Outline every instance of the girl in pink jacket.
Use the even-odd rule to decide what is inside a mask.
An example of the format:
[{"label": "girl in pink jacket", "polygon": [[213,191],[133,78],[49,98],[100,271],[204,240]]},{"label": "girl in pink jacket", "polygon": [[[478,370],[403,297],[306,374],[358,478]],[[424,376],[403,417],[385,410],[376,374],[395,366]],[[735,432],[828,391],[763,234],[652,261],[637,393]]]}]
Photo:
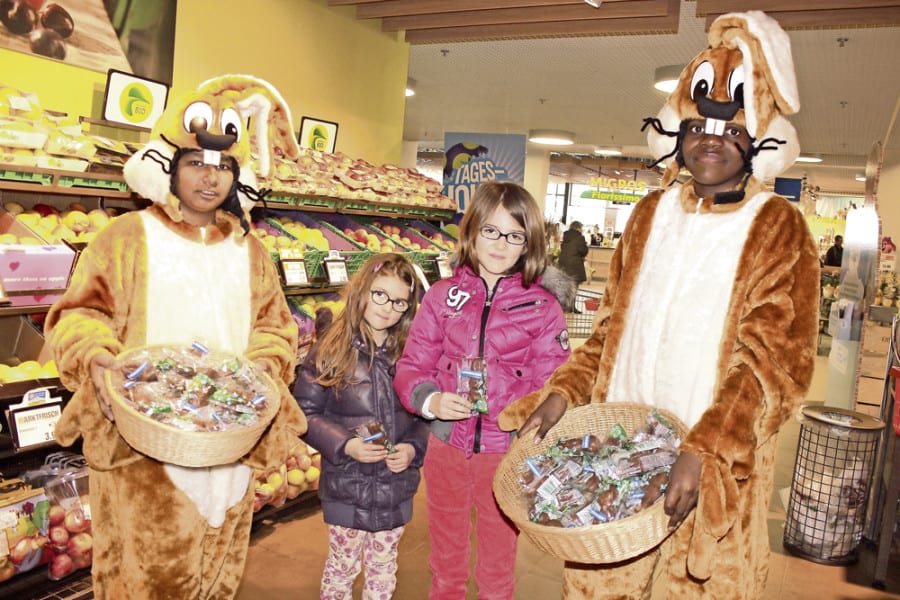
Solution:
[{"label": "girl in pink jacket", "polygon": [[469,562],[471,510],[476,509],[477,560],[474,572],[480,598],[505,599],[513,597],[517,530],[504,518],[491,493],[494,472],[510,443],[510,433],[497,428],[497,415],[513,400],[542,387],[548,376],[569,356],[569,343],[564,314],[556,296],[545,288],[549,282],[562,293],[571,293],[571,282],[554,270],[548,273],[543,218],[534,198],[521,186],[507,182],[488,182],[479,186],[460,225],[459,263],[452,277],[438,282],[427,292],[412,324],[403,355],[398,363],[394,385],[405,408],[431,421],[431,434],[424,463],[431,548],[429,563],[433,573],[430,599],[465,599]]}]

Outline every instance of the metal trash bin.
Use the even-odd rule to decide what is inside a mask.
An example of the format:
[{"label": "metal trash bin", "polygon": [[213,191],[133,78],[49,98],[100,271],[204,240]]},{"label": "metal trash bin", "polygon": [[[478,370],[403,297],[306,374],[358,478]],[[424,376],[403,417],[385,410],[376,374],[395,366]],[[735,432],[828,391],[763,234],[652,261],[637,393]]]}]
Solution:
[{"label": "metal trash bin", "polygon": [[858,547],[863,533],[880,433],[884,426],[882,421],[864,414],[838,408],[818,406],[803,406],[798,446],[785,523],[783,545],[790,553],[815,562],[832,565],[846,565],[858,560]]}]

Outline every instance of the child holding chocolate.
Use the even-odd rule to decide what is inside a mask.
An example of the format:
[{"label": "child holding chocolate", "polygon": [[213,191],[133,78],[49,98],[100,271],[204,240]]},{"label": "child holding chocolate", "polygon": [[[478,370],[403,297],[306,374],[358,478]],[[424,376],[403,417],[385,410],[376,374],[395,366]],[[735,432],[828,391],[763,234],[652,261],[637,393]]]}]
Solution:
[{"label": "child holding chocolate", "polygon": [[377,254],[364,264],[344,289],[346,307],[325,330],[304,361],[293,392],[309,423],[304,440],[322,453],[322,471],[318,492],[329,534],[329,551],[321,581],[320,598],[332,600],[351,597],[352,586],[365,561],[364,597],[391,598],[396,584],[398,542],[412,516],[413,501],[420,479],[419,469],[425,456],[428,430],[426,422],[406,412],[399,402],[392,386],[392,371],[402,351],[416,308],[419,286],[412,264],[400,254]]},{"label": "child holding chocolate", "polygon": [[450,278],[435,283],[424,297],[395,375],[395,385],[404,407],[432,421],[424,467],[431,548],[429,564],[433,573],[430,598],[465,599],[469,574],[471,512],[476,511],[477,560],[474,572],[480,598],[513,598],[517,531],[502,514],[492,494],[492,481],[499,462],[509,448],[511,435],[497,428],[497,417],[506,405],[522,395],[540,388],[549,375],[569,356],[568,331],[559,299],[548,288],[571,294],[571,281],[555,269],[548,270],[543,216],[531,194],[516,183],[491,181],[482,184],[475,193],[460,226],[459,262]]}]

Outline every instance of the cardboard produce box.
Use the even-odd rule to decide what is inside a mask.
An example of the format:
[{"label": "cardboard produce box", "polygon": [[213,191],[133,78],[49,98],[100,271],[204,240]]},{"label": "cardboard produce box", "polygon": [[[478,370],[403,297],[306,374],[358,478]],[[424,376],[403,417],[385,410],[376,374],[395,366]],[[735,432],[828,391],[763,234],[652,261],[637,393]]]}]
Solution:
[{"label": "cardboard produce box", "polygon": [[[60,297],[67,287],[76,256],[74,249],[62,244],[42,244],[0,243],[0,277],[5,295],[12,306],[50,305]],[[31,238],[42,241],[35,233],[4,210],[0,209],[0,234],[11,234],[20,239]]]}]

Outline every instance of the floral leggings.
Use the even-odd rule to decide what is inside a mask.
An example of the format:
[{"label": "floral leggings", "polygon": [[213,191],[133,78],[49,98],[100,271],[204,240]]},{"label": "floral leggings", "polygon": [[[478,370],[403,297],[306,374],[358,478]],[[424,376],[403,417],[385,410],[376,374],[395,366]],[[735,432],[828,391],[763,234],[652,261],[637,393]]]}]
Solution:
[{"label": "floral leggings", "polygon": [[329,552],[325,565],[320,588],[320,600],[338,600],[352,597],[352,589],[354,581],[361,570],[361,562],[365,563],[365,581],[363,591],[363,600],[388,600],[392,597],[396,584],[397,558],[397,548],[405,527],[401,526],[390,530],[371,532],[334,525],[328,525]]}]

